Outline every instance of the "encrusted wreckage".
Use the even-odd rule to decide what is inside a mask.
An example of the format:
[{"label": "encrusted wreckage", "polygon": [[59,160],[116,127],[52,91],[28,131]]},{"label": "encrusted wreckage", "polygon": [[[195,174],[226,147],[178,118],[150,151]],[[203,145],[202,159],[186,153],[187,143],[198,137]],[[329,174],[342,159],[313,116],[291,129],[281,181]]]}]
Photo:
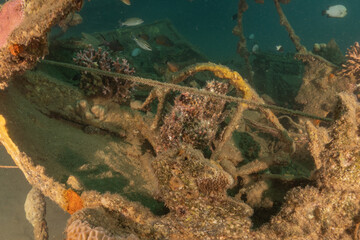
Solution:
[{"label": "encrusted wreckage", "polygon": [[[52,14],[40,12],[46,25],[24,37],[22,28],[29,27],[37,21],[22,25],[8,36],[9,40],[0,51],[0,72],[4,89],[0,95],[0,141],[33,188],[30,192],[25,204],[27,218],[34,227],[34,239],[47,239],[44,195],[71,214],[65,231],[67,239],[277,239],[359,239],[359,192],[360,162],[359,141],[360,107],[356,98],[350,93],[335,94],[334,101],[320,117],[265,104],[263,100],[238,73],[224,66],[208,63],[194,64],[170,75],[166,83],[136,76],[52,61],[44,61],[37,70],[26,72],[22,75],[13,75],[34,65],[46,51],[46,31],[82,5],[81,1],[66,1],[56,1]],[[88,73],[93,77],[120,78],[124,81],[153,87],[147,90],[148,97],[126,103],[101,96],[88,96],[82,90],[59,79],[59,75],[52,75],[43,70],[45,64],[57,68],[65,67]],[[203,90],[178,84],[204,71],[212,73],[216,80],[212,81]],[[327,70],[335,66],[299,47],[299,58],[307,59],[310,69],[320,66]],[[279,210],[271,212],[271,219],[266,221],[265,212],[277,205]],[[25,12],[31,7],[43,1],[26,1]],[[286,115],[275,114],[270,109],[298,116],[301,121]],[[184,128],[197,129],[200,137],[187,133]],[[203,132],[213,124],[217,125],[214,132]],[[35,41],[42,51],[31,50]],[[333,121],[324,117],[328,111],[332,113]],[[319,82],[326,77],[321,75]],[[261,221],[255,219],[260,215]]]},{"label": "encrusted wreckage", "polygon": [[[359,120],[358,115],[359,107],[355,97],[343,93],[339,98],[335,121],[328,131],[323,128],[317,129],[309,120],[306,124],[306,130],[309,137],[311,154],[315,161],[316,168],[312,176],[313,186],[295,188],[288,193],[280,211],[272,220],[256,230],[251,229],[253,209],[254,202],[245,203],[241,199],[229,197],[225,191],[234,184],[237,175],[249,180],[249,185],[259,189],[260,182],[252,182],[250,174],[267,168],[271,164],[267,158],[255,160],[237,169],[226,154],[219,154],[216,160],[205,159],[201,150],[194,150],[192,146],[185,144],[177,148],[173,148],[154,155],[138,149],[139,140],[146,139],[152,144],[156,144],[157,129],[151,130],[151,121],[138,114],[131,114],[123,109],[109,109],[102,119],[88,119],[77,110],[67,107],[58,109],[57,113],[68,119],[79,122],[85,122],[94,126],[101,124],[102,130],[107,128],[115,133],[116,129],[126,129],[123,134],[129,143],[138,150],[137,156],[152,165],[144,168],[152,174],[147,173],[145,178],[153,181],[149,189],[156,198],[165,203],[169,212],[159,217],[137,202],[132,202],[119,194],[102,193],[88,190],[86,184],[77,191],[75,182],[86,182],[84,176],[78,175],[73,182],[63,184],[44,174],[50,171],[39,165],[35,166],[31,158],[19,150],[9,136],[5,119],[2,118],[1,141],[31,184],[43,194],[47,196],[72,215],[67,227],[68,239],[80,239],[79,236],[106,235],[111,239],[176,239],[180,238],[191,239],[230,239],[307,239],[308,237],[321,239],[328,236],[336,236],[342,239],[351,239],[353,234],[357,234],[357,215],[358,211],[357,188],[359,152],[356,147],[359,143],[358,130]],[[27,212],[32,212],[40,206],[27,204]],[[111,155],[119,146],[112,142],[114,149],[106,149]],[[41,85],[39,80],[37,87],[47,89],[56,85],[49,86]],[[233,146],[225,146],[226,151],[236,151]],[[109,158],[110,163],[116,169],[118,164]],[[118,122],[117,114],[127,117]],[[10,96],[18,90],[9,88]],[[90,111],[95,106],[90,106],[81,111]],[[251,191],[249,186],[247,194],[250,201]],[[11,111],[2,109],[9,117]],[[63,96],[53,96],[58,99],[67,99]],[[66,96],[65,87],[61,91]],[[32,96],[33,100],[40,96]],[[50,113],[56,109],[48,109]],[[130,156],[120,155],[125,158]]]}]

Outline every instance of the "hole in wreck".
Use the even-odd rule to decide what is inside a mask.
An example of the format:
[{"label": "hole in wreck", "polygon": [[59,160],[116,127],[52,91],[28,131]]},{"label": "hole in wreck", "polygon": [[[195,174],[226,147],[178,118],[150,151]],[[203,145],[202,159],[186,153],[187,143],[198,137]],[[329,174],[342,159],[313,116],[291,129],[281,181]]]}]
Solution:
[{"label": "hole in wreck", "polygon": [[253,224],[252,229],[257,229],[270,221],[272,217],[278,214],[282,207],[284,203],[284,199],[288,191],[296,187],[314,186],[314,183],[309,180],[305,178],[300,180],[294,181],[284,182],[280,180],[272,180],[270,184],[271,185],[268,190],[264,192],[264,196],[272,196],[273,204],[271,208],[257,207],[253,208],[254,212],[251,218]]}]

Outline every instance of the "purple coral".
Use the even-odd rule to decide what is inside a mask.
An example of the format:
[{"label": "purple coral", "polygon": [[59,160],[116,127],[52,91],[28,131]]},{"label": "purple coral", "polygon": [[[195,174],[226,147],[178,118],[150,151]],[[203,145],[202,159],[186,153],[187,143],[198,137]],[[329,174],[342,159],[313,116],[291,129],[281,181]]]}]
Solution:
[{"label": "purple coral", "polygon": [[[165,117],[164,122],[161,128],[161,136],[163,148],[165,149],[178,146],[182,143],[187,143],[193,145],[193,147],[204,150],[215,140],[218,130],[219,124],[224,120],[224,108],[226,102],[213,99],[209,97],[192,95],[192,94],[185,92],[176,97],[172,111]],[[220,82],[213,81],[208,82],[204,90],[215,92],[219,94],[226,94],[228,90],[228,84]]]},{"label": "purple coral", "polygon": [[97,49],[99,50],[95,50],[90,44],[87,49],[81,50],[77,52],[75,58],[73,58],[74,62],[79,65],[90,68],[95,68],[100,69],[106,71],[111,71],[111,65],[113,61],[110,57],[108,52],[104,51],[100,48]]},{"label": "purple coral", "polygon": [[[108,97],[119,103],[125,102],[130,96],[130,90],[134,85],[132,82],[116,77],[99,76],[85,71],[82,74],[80,82],[80,88],[84,90],[87,95],[92,96],[101,96]],[[115,72],[125,74],[135,74],[135,68],[131,68],[127,60],[125,59],[120,60],[118,57],[115,61],[110,56],[108,52],[99,48],[96,51],[90,44],[89,48],[79,51],[73,59],[76,64],[86,67],[99,69],[104,71]]]},{"label": "purple coral", "polygon": [[130,68],[129,64],[127,60],[123,58],[121,61],[122,62],[119,62],[119,58],[117,58],[116,61],[113,62],[113,68],[114,68],[116,72],[120,73],[129,74],[133,74],[135,73],[135,69],[134,68]]}]

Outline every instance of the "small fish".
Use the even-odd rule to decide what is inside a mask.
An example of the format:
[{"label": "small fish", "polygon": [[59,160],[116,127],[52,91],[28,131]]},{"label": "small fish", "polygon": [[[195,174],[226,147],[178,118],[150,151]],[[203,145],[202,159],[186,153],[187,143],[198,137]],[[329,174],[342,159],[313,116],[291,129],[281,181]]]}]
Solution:
[{"label": "small fish", "polygon": [[152,51],[152,49],[148,42],[145,40],[141,38],[138,38],[134,36],[132,36],[132,38],[140,48],[141,48],[148,51]]},{"label": "small fish", "polygon": [[166,61],[167,66],[169,71],[175,73],[173,72],[177,72],[179,71],[179,67],[176,63],[168,61]]},{"label": "small fish", "polygon": [[248,38],[250,40],[254,40],[255,36],[253,33],[249,35]]},{"label": "small fish", "polygon": [[345,6],[341,5],[336,5],[328,7],[328,9],[322,11],[322,15],[326,15],[329,18],[342,18],[346,16],[347,14],[347,10]]},{"label": "small fish", "polygon": [[136,26],[142,24],[144,21],[142,19],[134,17],[135,18],[129,18],[127,19],[123,22],[122,23],[120,19],[119,23],[121,27],[124,26]]},{"label": "small fish", "polygon": [[171,47],[175,44],[165,35],[159,35],[155,37],[155,40],[156,44],[168,47]]},{"label": "small fish", "polygon": [[275,45],[276,51],[281,52],[285,51],[284,50],[282,45],[277,45],[276,47]]},{"label": "small fish", "polygon": [[122,0],[120,1],[127,5],[131,5],[131,4],[130,0]]}]

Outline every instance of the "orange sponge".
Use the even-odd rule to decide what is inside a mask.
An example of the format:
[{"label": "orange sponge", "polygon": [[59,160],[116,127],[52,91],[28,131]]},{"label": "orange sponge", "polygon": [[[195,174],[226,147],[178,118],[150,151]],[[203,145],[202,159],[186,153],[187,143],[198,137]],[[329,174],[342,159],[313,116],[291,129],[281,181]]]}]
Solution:
[{"label": "orange sponge", "polygon": [[64,196],[67,202],[67,204],[66,211],[71,214],[72,214],[79,210],[83,208],[83,201],[79,195],[71,189],[69,189],[65,191],[65,196]]}]

